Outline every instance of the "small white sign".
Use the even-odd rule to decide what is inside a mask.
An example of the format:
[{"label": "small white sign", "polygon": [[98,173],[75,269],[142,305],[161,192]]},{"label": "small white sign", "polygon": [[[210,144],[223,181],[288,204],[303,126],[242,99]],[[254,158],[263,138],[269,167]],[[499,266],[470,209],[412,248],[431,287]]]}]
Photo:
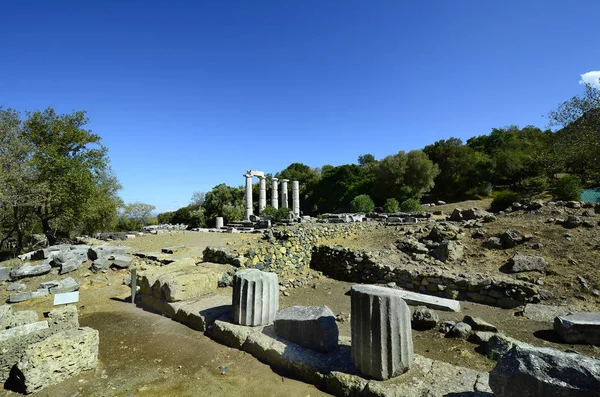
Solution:
[{"label": "small white sign", "polygon": [[65,304],[74,303],[79,301],[79,291],[76,291],[72,292],[55,294],[54,297],[54,306],[59,305]]}]

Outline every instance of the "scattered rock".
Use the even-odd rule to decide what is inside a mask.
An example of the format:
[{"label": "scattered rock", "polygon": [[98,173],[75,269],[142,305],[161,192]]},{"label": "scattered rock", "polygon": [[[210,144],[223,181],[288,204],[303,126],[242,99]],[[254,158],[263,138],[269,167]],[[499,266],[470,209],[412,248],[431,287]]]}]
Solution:
[{"label": "scattered rock", "polygon": [[498,328],[478,317],[468,315],[464,317],[463,322],[471,326],[472,330],[477,331],[498,332]]},{"label": "scattered rock", "polygon": [[520,244],[524,242],[524,237],[517,231],[511,229],[504,232],[500,235],[500,239],[504,248],[513,248]]},{"label": "scattered rock", "polygon": [[491,338],[496,334],[495,332],[483,331],[475,331],[470,335],[469,340],[471,342],[478,344],[483,344],[488,343]]},{"label": "scattered rock", "polygon": [[443,321],[440,325],[439,332],[446,334],[454,327],[456,323],[453,321]]},{"label": "scattered rock", "polygon": [[503,249],[503,245],[501,239],[498,237],[489,237],[484,243],[484,247],[490,249]]},{"label": "scattered rock", "polygon": [[423,306],[419,306],[415,308],[412,317],[412,328],[419,330],[426,330],[431,329],[436,327],[439,321],[439,316],[435,312],[430,309]]},{"label": "scattered rock", "polygon": [[522,254],[516,253],[508,262],[507,272],[514,273],[529,271],[535,271],[544,272],[548,264],[543,257]]},{"label": "scattered rock", "polygon": [[11,270],[10,275],[11,279],[17,279],[42,275],[50,272],[52,268],[49,264],[41,264],[36,266],[32,266],[32,265],[28,263],[23,266],[19,268]]},{"label": "scattered rock", "polygon": [[564,227],[567,228],[572,229],[570,228],[575,228],[579,227],[582,223],[582,221],[579,217],[571,215],[567,219],[563,224]]},{"label": "scattered rock", "polygon": [[501,333],[495,333],[488,341],[486,347],[486,352],[489,358],[495,360],[499,360],[503,356],[510,350],[515,346],[524,347],[531,346],[513,338],[511,338]]},{"label": "scattered rock", "polygon": [[131,264],[133,260],[133,258],[129,256],[125,255],[113,255],[113,258],[111,267],[115,267],[120,269],[124,269],[128,268]]},{"label": "scattered rock", "polygon": [[489,384],[495,396],[500,397],[542,396],[579,397],[600,395],[600,360],[590,358],[574,353],[565,353],[555,349],[547,348],[516,346],[501,358],[496,366],[490,373]]},{"label": "scattered rock", "polygon": [[430,254],[435,258],[445,263],[450,262],[460,262],[464,257],[464,247],[460,243],[453,241],[445,241],[440,243],[438,247],[433,249]]},{"label": "scattered rock", "polygon": [[471,333],[472,332],[472,328],[470,325],[463,322],[457,322],[452,328],[446,335],[447,337],[454,338],[460,338],[464,339],[468,337]]},{"label": "scattered rock", "polygon": [[7,287],[7,291],[22,291],[26,289],[28,287],[24,284],[20,283],[13,282],[15,283],[10,283]]},{"label": "scattered rock", "polygon": [[9,303],[15,303],[45,297],[49,295],[48,289],[38,289],[40,290],[29,292],[20,292],[13,294],[9,295]]}]

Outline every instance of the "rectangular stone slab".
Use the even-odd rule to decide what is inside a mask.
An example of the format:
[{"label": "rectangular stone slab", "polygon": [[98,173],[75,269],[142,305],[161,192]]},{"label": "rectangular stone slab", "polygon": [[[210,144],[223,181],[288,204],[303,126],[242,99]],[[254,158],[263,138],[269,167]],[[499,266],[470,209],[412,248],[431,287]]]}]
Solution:
[{"label": "rectangular stone slab", "polygon": [[553,322],[555,317],[565,315],[570,311],[567,307],[561,306],[553,306],[541,304],[533,304],[529,303],[531,304],[526,304],[523,312],[523,316],[531,320],[543,322]]},{"label": "rectangular stone slab", "polygon": [[461,312],[460,302],[455,300],[437,297],[413,292],[402,290],[395,290],[400,293],[402,298],[407,304],[415,306],[424,306],[436,310],[457,312]]},{"label": "rectangular stone slab", "polygon": [[600,345],[600,312],[576,312],[562,316],[556,317],[554,321],[554,329],[563,340],[568,343],[574,343]]}]

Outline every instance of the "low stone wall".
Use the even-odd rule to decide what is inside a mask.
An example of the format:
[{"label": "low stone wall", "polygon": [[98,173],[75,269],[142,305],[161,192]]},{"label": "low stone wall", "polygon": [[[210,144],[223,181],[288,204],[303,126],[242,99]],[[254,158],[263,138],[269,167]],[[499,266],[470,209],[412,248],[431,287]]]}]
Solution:
[{"label": "low stone wall", "polygon": [[533,284],[505,277],[490,277],[477,274],[456,273],[452,271],[444,270],[431,266],[416,267],[409,265],[405,266],[389,263],[385,263],[379,258],[364,252],[336,246],[321,245],[313,248],[310,265],[312,269],[320,271],[326,276],[339,280],[360,283],[388,283],[393,282],[401,288],[427,294],[454,299],[471,301],[506,308],[512,308],[529,303],[535,303],[540,301],[539,288]]},{"label": "low stone wall", "polygon": [[207,247],[203,253],[203,261],[208,262],[230,264],[236,267],[255,268],[261,270],[274,272],[283,276],[292,276],[301,273],[311,262],[313,247],[329,239],[348,237],[355,235],[369,226],[359,223],[345,224],[322,226],[306,226],[302,225],[292,228],[272,229],[265,232],[264,240],[258,242],[252,246],[241,250],[230,252],[222,248]]}]

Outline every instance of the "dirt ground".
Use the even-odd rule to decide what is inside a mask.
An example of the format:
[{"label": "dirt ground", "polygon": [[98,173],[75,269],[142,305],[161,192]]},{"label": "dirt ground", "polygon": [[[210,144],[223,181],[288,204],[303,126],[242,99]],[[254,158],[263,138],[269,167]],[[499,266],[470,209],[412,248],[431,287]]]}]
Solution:
[{"label": "dirt ground", "polygon": [[[283,376],[246,353],[220,345],[198,332],[162,316],[145,311],[128,302],[131,290],[121,283],[128,270],[111,271],[97,276],[83,267],[69,275],[81,283],[79,304],[80,324],[100,330],[100,360],[98,368],[43,390],[38,396],[248,396],[316,396],[327,395],[313,386]],[[593,283],[598,282],[598,254],[588,242],[598,242],[598,228],[587,230],[580,229],[567,231],[560,226],[542,224],[538,218],[500,217],[497,221],[484,226],[489,236],[510,227],[535,236],[544,246],[541,255],[546,256],[552,270],[545,278],[547,286],[561,294],[565,302],[578,302],[589,309],[598,308],[598,302],[585,293],[583,300],[574,296],[581,292],[573,287],[575,275],[582,274]],[[590,356],[600,356],[600,347],[558,344],[554,338],[550,323],[535,322],[514,314],[519,310],[507,310],[462,301],[462,313],[437,312],[442,320],[461,320],[467,314],[478,316],[495,325],[504,333],[519,340],[542,346],[551,346],[563,350],[571,349]],[[231,248],[248,244],[261,235],[250,235],[185,232],[153,236],[144,236],[121,242],[137,251],[159,252],[162,247],[187,245],[174,256],[200,257],[207,245]],[[416,354],[483,371],[490,371],[495,364],[480,352],[478,346],[463,340],[448,339],[436,330],[412,331]],[[296,305],[328,305],[334,313],[345,319],[350,312],[350,284],[321,276],[315,278],[305,287],[287,289],[289,296],[280,296],[280,308]],[[480,240],[474,241],[468,233],[460,238],[465,245],[469,264],[487,272],[498,272],[499,264],[511,253],[502,251],[492,253],[482,252]],[[380,248],[395,241],[394,228],[383,228],[374,234],[341,241],[347,246],[369,249]],[[35,309],[41,314],[52,309],[52,297],[12,305],[15,310]],[[31,291],[40,282],[58,278],[54,274],[24,280]],[[350,336],[350,320],[338,322],[341,335]],[[19,394],[0,389],[0,396],[15,396]],[[563,234],[571,233],[572,240],[565,244]],[[7,299],[8,292],[1,288],[0,299]],[[570,257],[576,264],[565,265]],[[221,366],[229,367],[222,375]],[[225,288],[222,293],[231,293]]]}]

